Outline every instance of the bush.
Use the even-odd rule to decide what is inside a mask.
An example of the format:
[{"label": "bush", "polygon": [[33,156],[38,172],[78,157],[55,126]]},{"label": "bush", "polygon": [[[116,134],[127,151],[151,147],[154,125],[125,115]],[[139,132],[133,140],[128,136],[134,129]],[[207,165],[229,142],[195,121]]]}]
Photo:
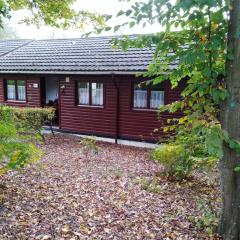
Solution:
[{"label": "bush", "polygon": [[47,123],[51,123],[53,120],[55,116],[55,110],[52,108],[21,108],[2,106],[0,109],[0,116],[5,114],[7,112],[12,115],[12,117],[16,123],[16,127],[18,131],[18,132],[41,136],[43,138],[42,133],[41,135],[42,126]]},{"label": "bush", "polygon": [[23,130],[20,126],[21,120],[16,119],[16,113],[14,108],[0,106],[0,175],[11,169],[18,169],[22,167],[28,163],[34,162],[41,157],[42,153],[33,142],[34,139],[36,139],[34,135],[25,133],[23,134]]},{"label": "bush", "polygon": [[187,177],[191,176],[192,170],[195,169],[207,170],[212,169],[217,164],[218,158],[213,155],[209,155],[207,150],[206,141],[205,137],[200,134],[195,134],[191,132],[185,131],[179,131],[175,137],[169,140],[169,142],[161,145],[156,149],[152,153],[152,158],[157,161],[162,163],[164,167],[164,173],[168,176],[180,180]]},{"label": "bush", "polygon": [[162,163],[164,168],[164,174],[168,176],[169,177],[173,177],[179,179],[181,179],[187,177],[191,171],[192,167],[192,163],[188,159],[185,152],[184,147],[181,145],[163,144],[153,151],[152,155],[153,159]]},{"label": "bush", "polygon": [[97,145],[97,141],[96,140],[94,137],[89,137],[81,139],[80,144],[82,145],[81,152],[85,154],[87,156],[89,153],[98,154],[100,149]]}]

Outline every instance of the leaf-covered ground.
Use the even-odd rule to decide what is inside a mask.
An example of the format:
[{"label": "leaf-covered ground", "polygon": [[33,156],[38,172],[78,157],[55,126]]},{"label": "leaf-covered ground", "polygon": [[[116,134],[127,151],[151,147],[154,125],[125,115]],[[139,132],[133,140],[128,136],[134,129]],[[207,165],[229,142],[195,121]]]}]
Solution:
[{"label": "leaf-covered ground", "polygon": [[46,145],[42,146],[46,154],[42,160],[33,166],[27,167],[21,172],[12,171],[1,178],[0,195],[0,239],[42,240],[53,239],[167,239],[219,239],[211,234],[212,228],[216,223],[215,215],[220,206],[218,184],[214,178],[209,178],[201,174],[196,176],[193,180],[181,183],[169,182],[160,175],[161,167],[150,160],[148,150],[111,144],[99,143],[101,149],[98,154],[90,154],[81,153],[81,146],[77,138],[58,135],[54,137],[47,136]]}]

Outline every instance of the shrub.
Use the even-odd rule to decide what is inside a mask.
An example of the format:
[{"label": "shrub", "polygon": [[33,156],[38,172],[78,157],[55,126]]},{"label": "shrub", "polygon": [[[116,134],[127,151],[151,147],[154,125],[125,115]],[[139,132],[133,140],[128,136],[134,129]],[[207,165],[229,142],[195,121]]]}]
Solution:
[{"label": "shrub", "polygon": [[160,193],[161,191],[161,186],[160,186],[157,178],[155,176],[153,179],[149,179],[145,177],[139,179],[139,183],[142,189],[143,189],[149,192],[154,193]]},{"label": "shrub", "polygon": [[216,166],[218,159],[217,157],[208,153],[206,144],[206,140],[204,136],[200,134],[198,134],[188,131],[185,128],[185,131],[179,131],[174,138],[170,139],[168,143],[160,145],[159,147],[152,152],[152,158],[157,161],[162,163],[164,167],[164,172],[168,177],[172,177],[180,180],[181,179],[189,177],[191,174],[193,169],[209,170]]},{"label": "shrub", "polygon": [[41,134],[42,126],[47,123],[51,123],[53,120],[55,116],[55,110],[52,108],[21,108],[2,106],[0,109],[0,116],[7,112],[11,113],[12,117],[16,123],[16,127],[18,131],[22,133],[40,136],[43,138],[43,135]]},{"label": "shrub", "polygon": [[34,162],[40,158],[42,153],[36,146],[33,142],[34,135],[30,135],[26,133],[22,134],[19,127],[20,120],[16,121],[16,117],[14,109],[12,108],[0,106],[0,174],[4,173],[10,169],[18,169],[22,167],[28,163]]},{"label": "shrub", "polygon": [[187,157],[183,146],[181,145],[163,144],[153,151],[152,156],[153,159],[162,163],[164,168],[164,174],[168,176],[169,177],[173,177],[179,179],[181,179],[187,177],[191,171],[192,167],[192,164]]},{"label": "shrub", "polygon": [[97,142],[95,138],[93,137],[89,137],[81,139],[80,144],[82,145],[81,152],[85,154],[87,157],[88,155],[88,153],[98,154],[100,149],[97,145]]}]

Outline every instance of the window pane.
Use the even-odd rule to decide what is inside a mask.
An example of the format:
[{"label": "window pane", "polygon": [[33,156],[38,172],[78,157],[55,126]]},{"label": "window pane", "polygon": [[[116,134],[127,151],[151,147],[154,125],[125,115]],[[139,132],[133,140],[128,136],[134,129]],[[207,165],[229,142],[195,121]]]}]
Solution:
[{"label": "window pane", "polygon": [[95,105],[103,105],[103,83],[92,83],[92,104]]},{"label": "window pane", "polygon": [[26,94],[25,81],[19,80],[17,82],[18,100],[23,101],[27,100],[26,99]]},{"label": "window pane", "polygon": [[151,91],[150,107],[154,109],[158,109],[160,106],[164,105],[164,91]]},{"label": "window pane", "polygon": [[89,104],[89,83],[87,82],[79,82],[78,85],[79,102],[79,104],[81,104],[85,105]]},{"label": "window pane", "polygon": [[147,91],[145,86],[141,85],[135,85],[134,94],[134,108],[147,108]]},{"label": "window pane", "polygon": [[7,83],[7,99],[12,100],[16,100],[15,84],[15,81],[13,80],[8,80]]}]

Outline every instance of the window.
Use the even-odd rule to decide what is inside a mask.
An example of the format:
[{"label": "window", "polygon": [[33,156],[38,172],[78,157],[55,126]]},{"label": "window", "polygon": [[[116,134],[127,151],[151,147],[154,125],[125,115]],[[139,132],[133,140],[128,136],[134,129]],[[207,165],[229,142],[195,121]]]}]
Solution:
[{"label": "window", "polygon": [[11,100],[26,101],[26,90],[25,81],[23,80],[7,80],[7,100]]},{"label": "window", "polygon": [[147,108],[147,92],[148,92],[146,87],[144,86],[139,85],[135,85],[134,92],[134,108]]},{"label": "window", "polygon": [[88,105],[99,106],[103,106],[103,83],[95,82],[78,82],[78,104],[81,105]]},{"label": "window", "polygon": [[79,82],[78,85],[79,102],[80,105],[88,105],[89,103],[89,83],[87,82]]},{"label": "window", "polygon": [[139,83],[141,84],[135,84],[134,87],[134,97],[133,106],[134,108],[147,109],[157,109],[161,106],[164,105],[164,92],[162,87],[160,86],[162,85],[155,85],[143,83]]},{"label": "window", "polygon": [[103,105],[103,84],[101,83],[92,83],[92,105],[96,105],[99,106]]}]

